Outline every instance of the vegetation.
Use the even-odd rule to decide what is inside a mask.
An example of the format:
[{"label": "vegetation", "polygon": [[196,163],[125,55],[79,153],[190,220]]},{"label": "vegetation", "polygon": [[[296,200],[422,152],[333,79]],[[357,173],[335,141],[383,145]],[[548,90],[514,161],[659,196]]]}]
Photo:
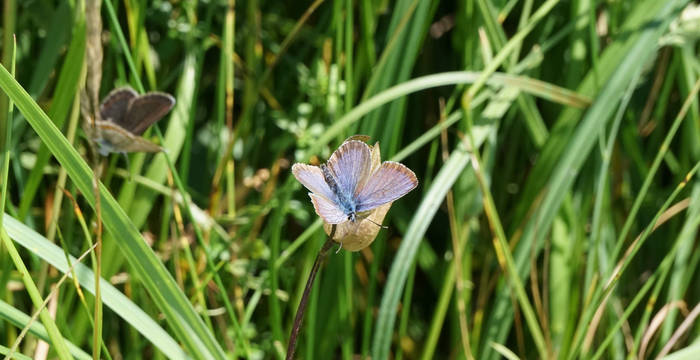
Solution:
[{"label": "vegetation", "polygon": [[[593,1],[589,0],[329,1],[103,1],[3,1],[0,80],[0,185],[0,353],[17,358],[284,358],[296,311],[315,258],[328,237],[306,193],[289,170],[294,162],[320,164],[350,135],[363,134],[380,144],[382,158],[400,161],[418,174],[419,187],[392,205],[373,244],[357,252],[331,249],[311,291],[295,354],[302,359],[556,358],[561,359],[700,359],[700,255],[697,230],[700,223],[700,127],[698,42],[700,7],[691,0]],[[89,123],[96,99],[125,84],[139,92],[164,91],[178,99],[173,111],[144,135],[168,150],[162,153],[96,156],[80,125]]]}]

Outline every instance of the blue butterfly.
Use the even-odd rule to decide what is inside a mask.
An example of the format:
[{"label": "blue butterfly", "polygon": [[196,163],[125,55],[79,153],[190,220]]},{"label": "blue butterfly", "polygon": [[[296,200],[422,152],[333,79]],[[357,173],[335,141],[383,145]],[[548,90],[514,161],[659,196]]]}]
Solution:
[{"label": "blue butterfly", "polygon": [[354,222],[375,208],[398,199],[414,189],[419,184],[416,176],[411,170],[402,164],[390,161],[386,161],[373,169],[372,152],[366,143],[356,140],[347,140],[331,156],[326,163],[319,166],[297,163],[293,165],[292,171],[296,179],[311,191],[310,196],[316,212],[327,224],[338,224],[348,221]]}]

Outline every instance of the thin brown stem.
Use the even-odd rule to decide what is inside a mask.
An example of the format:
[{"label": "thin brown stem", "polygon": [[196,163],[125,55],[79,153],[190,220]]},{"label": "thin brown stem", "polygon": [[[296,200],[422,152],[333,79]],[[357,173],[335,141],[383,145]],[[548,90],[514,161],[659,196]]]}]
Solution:
[{"label": "thin brown stem", "polygon": [[306,283],[304,291],[298,307],[290,336],[288,345],[286,359],[291,360],[293,359],[298,335],[302,324],[305,311],[314,281],[324,259],[334,243],[332,240],[337,226],[333,225],[329,237],[324,244],[317,255]]}]

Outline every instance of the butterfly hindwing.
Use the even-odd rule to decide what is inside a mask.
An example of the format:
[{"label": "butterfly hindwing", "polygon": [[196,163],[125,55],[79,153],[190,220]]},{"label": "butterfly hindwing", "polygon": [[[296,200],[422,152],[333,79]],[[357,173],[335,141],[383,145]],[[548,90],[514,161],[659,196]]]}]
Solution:
[{"label": "butterfly hindwing", "polygon": [[317,195],[313,193],[309,193],[315,210],[318,215],[328,224],[338,224],[348,220],[347,216],[336,204],[322,196]]},{"label": "butterfly hindwing", "polygon": [[396,162],[386,161],[382,164],[357,191],[356,202],[357,212],[370,210],[382,205],[393,201],[403,196],[412,190],[418,185],[418,181],[414,173],[404,165]]},{"label": "butterfly hindwing", "polygon": [[141,135],[147,128],[167,114],[175,104],[175,99],[169,94],[157,92],[151,92],[144,95],[136,97],[130,100],[126,113],[122,121],[117,123],[123,128],[136,135]]},{"label": "butterfly hindwing", "polygon": [[161,147],[147,140],[132,134],[110,121],[96,121],[96,136],[95,140],[99,147],[99,153],[106,157],[111,152],[117,152],[121,153],[141,151],[142,152],[158,152],[162,150]]},{"label": "butterfly hindwing", "polygon": [[363,142],[355,140],[350,140],[342,144],[331,156],[328,160],[327,164],[334,176],[344,196],[348,198],[353,198],[356,191],[367,179],[371,170],[371,155],[369,146]]},{"label": "butterfly hindwing", "polygon": [[292,166],[292,172],[296,179],[309,190],[315,194],[319,195],[329,200],[333,200],[335,196],[329,186],[324,179],[323,172],[319,167],[311,165],[297,163]]},{"label": "butterfly hindwing", "polygon": [[123,152],[157,152],[164,151],[162,147],[156,144],[141,137],[134,137],[131,142],[122,148]]},{"label": "butterfly hindwing", "polygon": [[130,87],[121,87],[113,90],[105,97],[100,105],[100,115],[103,120],[117,123],[121,122],[126,114],[128,107],[130,101],[139,95]]}]

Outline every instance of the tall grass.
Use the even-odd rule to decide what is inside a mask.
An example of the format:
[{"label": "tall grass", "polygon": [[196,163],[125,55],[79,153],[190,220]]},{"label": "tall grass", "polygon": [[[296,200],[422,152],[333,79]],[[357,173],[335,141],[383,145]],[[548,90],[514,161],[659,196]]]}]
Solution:
[{"label": "tall grass", "polygon": [[[298,359],[555,358],[559,359],[642,358],[694,359],[700,357],[700,306],[698,228],[700,221],[700,145],[698,5],[690,0],[591,1],[587,0],[334,1],[280,2],[262,0],[189,2],[128,0],[102,3],[102,51],[100,96],[126,83],[141,92],[153,90],[173,93],[178,105],[146,135],[167,149],[166,153],[115,155],[93,161],[88,141],[80,129],[81,89],[95,76],[86,52],[91,40],[84,1],[52,3],[3,0],[0,81],[1,219],[0,226],[0,353],[19,358],[284,358],[298,304],[313,262],[326,237],[305,191],[291,175],[292,162],[322,163],[345,137],[360,133],[379,141],[383,158],[402,162],[417,173],[421,186],[393,205],[374,244],[358,252],[331,251],[311,291],[296,350]],[[98,243],[103,256],[80,258]],[[97,288],[105,308],[94,305]]]}]

